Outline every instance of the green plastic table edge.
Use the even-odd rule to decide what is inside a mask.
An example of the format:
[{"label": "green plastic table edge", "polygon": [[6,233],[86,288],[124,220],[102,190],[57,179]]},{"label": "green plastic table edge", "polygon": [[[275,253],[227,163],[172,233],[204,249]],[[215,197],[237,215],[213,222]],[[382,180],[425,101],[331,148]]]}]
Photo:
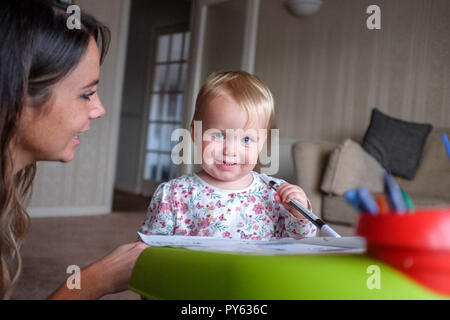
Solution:
[{"label": "green plastic table edge", "polygon": [[[397,300],[412,299],[450,299],[450,297],[435,292],[418,283],[399,271],[380,261],[363,254],[290,255],[261,255],[209,252],[167,247],[152,247],[143,251],[136,262],[129,285],[129,289],[149,299],[193,300],[346,300],[393,299]],[[369,266],[379,266],[380,288],[368,289],[374,272]]]}]

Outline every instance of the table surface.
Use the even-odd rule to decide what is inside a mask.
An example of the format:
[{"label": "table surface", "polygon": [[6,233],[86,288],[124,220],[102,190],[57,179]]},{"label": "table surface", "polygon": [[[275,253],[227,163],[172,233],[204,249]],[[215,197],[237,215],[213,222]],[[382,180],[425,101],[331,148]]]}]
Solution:
[{"label": "table surface", "polygon": [[383,263],[364,254],[279,255],[260,255],[208,252],[166,247],[149,247],[140,255],[133,270],[129,288],[147,298],[154,299],[173,299],[250,300],[337,299],[450,299],[419,284],[399,271]]}]

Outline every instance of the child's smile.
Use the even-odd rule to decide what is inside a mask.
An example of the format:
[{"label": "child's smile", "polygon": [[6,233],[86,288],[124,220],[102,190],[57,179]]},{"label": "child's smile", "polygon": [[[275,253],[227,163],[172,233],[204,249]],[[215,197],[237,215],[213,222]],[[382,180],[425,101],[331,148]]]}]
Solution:
[{"label": "child's smile", "polygon": [[236,163],[219,163],[215,164],[221,169],[224,170],[232,170],[234,168],[238,167],[238,164]]}]

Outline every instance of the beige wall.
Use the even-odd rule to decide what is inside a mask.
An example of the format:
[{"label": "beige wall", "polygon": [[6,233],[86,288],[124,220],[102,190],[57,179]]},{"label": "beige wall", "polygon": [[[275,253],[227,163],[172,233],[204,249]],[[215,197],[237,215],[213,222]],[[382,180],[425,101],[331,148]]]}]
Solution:
[{"label": "beige wall", "polygon": [[245,22],[245,12],[246,2],[241,0],[232,0],[209,6],[206,22],[202,65],[201,84],[205,81],[208,75],[215,71],[234,69],[240,69],[242,62],[242,54],[244,38]]},{"label": "beige wall", "polygon": [[[255,71],[271,88],[276,100],[276,118],[280,131],[280,136],[286,138],[340,141],[345,137],[361,140],[369,122],[371,109],[375,107],[395,117],[418,122],[427,122],[439,127],[450,127],[450,0],[397,0],[393,1],[367,0],[326,0],[317,15],[302,18],[291,16],[280,0],[261,0]],[[367,30],[366,25],[366,9],[372,3],[381,7],[381,30]]]},{"label": "beige wall", "polygon": [[76,4],[109,26],[112,33],[111,46],[106,59],[101,69],[100,85],[98,91],[106,110],[106,115],[101,119],[92,122],[90,131],[81,138],[81,143],[72,162],[68,164],[54,163],[39,163],[37,175],[35,180],[33,196],[29,208],[30,216],[50,216],[104,213],[110,212],[114,178],[119,121],[124,59],[126,46],[126,34],[128,23],[127,11],[129,7],[129,0],[77,0]]}]

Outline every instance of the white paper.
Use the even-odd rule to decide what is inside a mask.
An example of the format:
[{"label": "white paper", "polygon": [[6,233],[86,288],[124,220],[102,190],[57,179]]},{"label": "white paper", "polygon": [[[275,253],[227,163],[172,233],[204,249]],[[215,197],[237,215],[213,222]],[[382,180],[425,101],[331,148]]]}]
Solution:
[{"label": "white paper", "polygon": [[185,236],[147,235],[138,232],[143,242],[151,246],[184,248],[194,250],[217,252],[248,253],[270,255],[286,255],[309,254],[349,253],[362,253],[366,251],[366,246],[364,238],[358,237],[344,237],[340,238],[324,237],[318,237],[298,239],[292,238],[284,238],[277,240],[268,240],[268,241],[232,239],[227,239],[211,237]]}]

